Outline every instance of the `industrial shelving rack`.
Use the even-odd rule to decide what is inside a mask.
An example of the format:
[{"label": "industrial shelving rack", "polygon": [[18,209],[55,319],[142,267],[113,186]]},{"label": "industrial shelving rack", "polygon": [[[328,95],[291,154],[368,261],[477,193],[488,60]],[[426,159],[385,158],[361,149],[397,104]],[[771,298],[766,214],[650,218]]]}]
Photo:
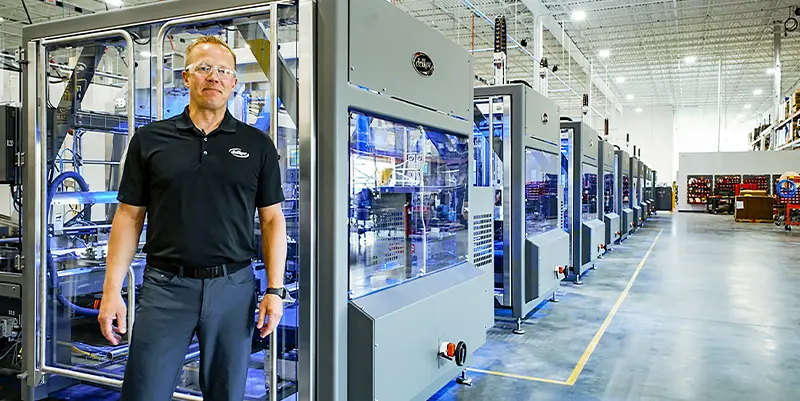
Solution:
[{"label": "industrial shelving rack", "polygon": [[712,175],[691,175],[687,177],[687,204],[707,204],[709,196],[711,195],[712,187]]}]

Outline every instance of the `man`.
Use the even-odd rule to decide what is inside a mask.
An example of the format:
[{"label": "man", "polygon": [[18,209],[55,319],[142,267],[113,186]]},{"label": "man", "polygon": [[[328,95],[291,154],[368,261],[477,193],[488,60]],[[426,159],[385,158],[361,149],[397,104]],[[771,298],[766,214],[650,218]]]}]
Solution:
[{"label": "man", "polygon": [[[186,352],[194,335],[198,336],[200,351],[200,386],[206,400],[223,401],[242,401],[244,393],[254,327],[259,329],[262,338],[274,331],[283,313],[282,302],[286,295],[283,280],[287,245],[285,221],[280,206],[283,200],[277,150],[269,137],[262,132],[234,119],[225,106],[237,82],[235,55],[225,43],[214,37],[202,37],[187,48],[184,82],[189,91],[190,103],[181,115],[140,128],[131,139],[118,195],[119,207],[114,217],[109,243],[106,278],[98,320],[104,336],[116,346],[127,332],[126,307],[121,292],[123,281],[136,251],[146,214],[149,220],[144,251],[147,257],[122,391],[122,401],[168,401],[177,384]],[[261,303],[256,322],[256,283],[250,263],[257,250],[254,238],[254,217],[257,208],[259,216],[268,290]]]}]

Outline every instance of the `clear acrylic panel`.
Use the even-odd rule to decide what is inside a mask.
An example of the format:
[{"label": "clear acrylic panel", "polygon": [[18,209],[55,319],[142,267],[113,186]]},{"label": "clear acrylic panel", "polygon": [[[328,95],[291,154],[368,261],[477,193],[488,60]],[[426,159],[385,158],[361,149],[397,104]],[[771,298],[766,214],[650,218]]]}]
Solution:
[{"label": "clear acrylic panel", "polygon": [[[483,142],[483,146],[488,146],[491,139],[492,151],[486,154],[492,167],[488,185],[495,187],[495,194],[494,217],[495,221],[502,221],[504,217],[503,203],[505,176],[504,164],[499,155],[503,153],[503,145],[505,140],[510,140],[511,100],[510,96],[495,96],[497,97],[475,99],[476,110],[480,113],[474,122],[474,129],[477,153],[477,142]],[[502,239],[502,230],[498,228],[497,236]],[[486,138],[485,143],[480,137]]]},{"label": "clear acrylic panel", "polygon": [[587,221],[597,219],[597,189],[598,185],[597,180],[597,168],[583,162],[582,167],[584,173],[582,177],[581,210],[581,221]]},{"label": "clear acrylic panel", "polygon": [[539,150],[526,148],[525,155],[525,217],[526,237],[534,236],[557,228],[559,220],[559,209],[558,188],[560,156]]},{"label": "clear acrylic panel", "polygon": [[569,196],[569,192],[570,182],[569,175],[571,159],[571,129],[561,129],[561,168],[560,179],[563,186],[563,201],[565,205],[563,209],[563,231],[568,232],[571,223],[569,217],[569,211],[572,206],[571,199]]},{"label": "clear acrylic panel", "polygon": [[[119,37],[50,47],[46,57],[49,64],[45,96],[47,111],[47,156],[48,220],[47,285],[47,365],[122,380],[127,358],[127,338],[118,346],[112,346],[101,336],[96,317],[105,274],[106,246],[116,206],[120,163],[128,141],[128,115],[134,112],[136,128],[153,121],[156,115],[157,37],[161,25],[140,25],[126,28],[133,38],[133,57],[128,56],[129,45]],[[188,102],[188,90],[183,84],[182,76],[188,44],[201,35],[213,35],[227,43],[236,54],[238,83],[227,105],[233,116],[264,131],[269,131],[269,100],[274,95],[267,75],[270,29],[269,14],[210,20],[173,27],[164,39],[164,119],[181,113]],[[297,197],[299,158],[295,111],[297,104],[282,104],[279,111],[276,146],[280,155],[280,167],[286,201],[282,206],[287,221],[288,243],[285,283],[294,299],[298,299],[298,213]],[[284,315],[276,334],[278,345],[278,400],[291,396],[297,389],[297,303],[286,305]],[[297,5],[282,5],[278,37],[281,75],[290,88],[296,84],[297,52]],[[268,339],[260,340],[254,338],[245,400],[262,400],[267,396]],[[198,373],[199,349],[196,338],[187,350],[178,382],[178,391],[200,396]],[[145,255],[141,252],[147,228],[146,224],[132,266],[138,287],[129,289],[127,279],[123,291],[124,299],[132,290],[138,298]],[[266,284],[263,262],[256,262],[256,274],[261,283],[260,297]],[[130,102],[128,82],[136,82]],[[127,72],[131,63],[134,67],[134,77]]]},{"label": "clear acrylic panel", "polygon": [[[182,74],[187,64],[186,48],[199,37],[206,35],[215,36],[229,45],[236,56],[237,85],[226,106],[233,117],[260,130],[272,138],[279,155],[279,163],[284,200],[282,210],[286,221],[287,249],[284,283],[294,302],[284,304],[284,313],[277,330],[273,335],[277,336],[277,399],[283,399],[296,393],[298,353],[299,289],[299,140],[296,117],[292,112],[297,110],[297,104],[286,104],[269,78],[271,23],[268,12],[256,15],[205,21],[174,27],[168,31],[163,46],[165,51],[164,88],[164,119],[182,113],[189,102],[188,88],[183,84]],[[289,87],[296,86],[297,66],[297,4],[280,6],[278,33],[278,80],[289,80]],[[264,400],[269,394],[270,338],[253,337],[245,400]],[[199,383],[195,373],[200,364],[198,359],[186,364],[181,379],[181,391],[199,395]],[[259,300],[263,298],[267,285],[267,274],[262,247],[258,246],[258,253],[254,265],[254,271],[260,285],[256,294]],[[278,96],[278,127],[276,135],[271,129],[271,99]],[[261,231],[256,229],[256,243],[261,245]],[[257,212],[253,217],[254,227],[259,227]]]},{"label": "clear acrylic panel", "polygon": [[350,111],[350,152],[349,297],[356,298],[453,266],[467,260],[468,244],[467,222],[461,212],[469,183],[468,165],[469,161],[468,138],[408,123],[387,120],[354,111]]},{"label": "clear acrylic panel", "polygon": [[614,201],[614,193],[615,185],[614,174],[611,172],[604,172],[604,213],[616,213],[616,204]]},{"label": "clear acrylic panel", "polygon": [[488,136],[484,136],[483,133],[476,129],[474,133],[475,135],[473,139],[474,147],[473,183],[474,186],[483,187],[491,186],[490,167],[490,163],[492,163],[491,152],[489,145],[489,140]]},{"label": "clear acrylic panel", "polygon": [[[107,38],[46,47],[46,58],[48,64],[43,106],[47,117],[46,143],[47,199],[43,201],[47,209],[46,218],[48,228],[46,240],[47,250],[43,267],[46,271],[47,301],[45,361],[50,366],[121,379],[127,350],[127,336],[123,336],[120,344],[114,347],[102,336],[97,320],[105,275],[105,262],[111,225],[116,211],[116,192],[120,175],[120,164],[129,139],[128,118],[130,113],[135,113],[135,128],[151,121],[149,104],[129,101],[129,83],[134,82],[127,66],[138,61],[129,57],[130,44],[121,37],[110,34]],[[144,263],[142,251],[144,232],[132,264],[136,283],[140,283]],[[123,298],[127,300],[130,292],[136,292],[127,279],[123,284]],[[134,42],[134,54],[145,51],[146,45]],[[146,70],[148,66],[137,64],[134,71]],[[142,85],[150,93],[146,79]]]},{"label": "clear acrylic panel", "polygon": [[623,174],[622,176],[623,190],[623,208],[630,208],[630,182],[629,175],[627,174]]}]

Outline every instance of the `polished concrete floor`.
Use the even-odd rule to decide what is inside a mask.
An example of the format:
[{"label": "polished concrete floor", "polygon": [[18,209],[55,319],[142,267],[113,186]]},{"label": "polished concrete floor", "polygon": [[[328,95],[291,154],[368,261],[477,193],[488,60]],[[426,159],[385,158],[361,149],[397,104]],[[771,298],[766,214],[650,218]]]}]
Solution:
[{"label": "polished concrete floor", "polygon": [[[431,399],[444,400],[561,400],[565,401],[604,400],[800,401],[800,231],[793,234],[771,224],[734,223],[732,217],[682,213],[674,215],[661,213],[646,222],[645,227],[608,253],[583,280],[583,287],[564,282],[559,291],[560,303],[546,303],[525,322],[526,335],[520,336],[510,333],[514,325],[500,314],[485,346],[477,351],[471,362],[472,387],[450,384]],[[106,390],[86,389],[58,394],[53,400],[66,399],[88,401],[117,399],[118,395]],[[586,362],[582,369],[575,369],[581,360]],[[592,353],[586,352],[589,345],[595,345]]]},{"label": "polished concrete floor", "polygon": [[[478,351],[472,363],[473,387],[451,384],[432,399],[437,400],[704,400],[745,400],[796,401],[800,396],[800,233],[790,233],[772,224],[734,223],[732,217],[682,213],[653,216],[642,228],[598,263],[598,268],[583,279],[584,286],[562,283],[560,304],[546,304],[528,320],[524,337],[512,334],[509,324],[500,323],[491,331],[487,345]],[[568,380],[633,276],[641,263],[641,270],[573,384]],[[652,245],[652,251],[642,265],[641,261]]]}]

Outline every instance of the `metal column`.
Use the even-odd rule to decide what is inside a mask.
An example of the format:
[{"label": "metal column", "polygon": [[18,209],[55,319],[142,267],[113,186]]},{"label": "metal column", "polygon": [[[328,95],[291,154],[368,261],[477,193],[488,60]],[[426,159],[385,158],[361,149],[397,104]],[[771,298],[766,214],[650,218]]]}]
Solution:
[{"label": "metal column", "polygon": [[722,83],[721,76],[721,66],[722,62],[721,57],[718,61],[718,110],[717,145],[717,152],[720,152],[721,132],[722,121],[721,106],[721,81]]},{"label": "metal column", "polygon": [[[773,92],[774,110],[774,116],[771,122],[772,123],[776,124],[781,121],[781,74],[781,36],[783,32],[783,26],[780,22],[776,22],[773,26],[774,63],[774,87]],[[775,144],[774,139],[771,143]]]}]

